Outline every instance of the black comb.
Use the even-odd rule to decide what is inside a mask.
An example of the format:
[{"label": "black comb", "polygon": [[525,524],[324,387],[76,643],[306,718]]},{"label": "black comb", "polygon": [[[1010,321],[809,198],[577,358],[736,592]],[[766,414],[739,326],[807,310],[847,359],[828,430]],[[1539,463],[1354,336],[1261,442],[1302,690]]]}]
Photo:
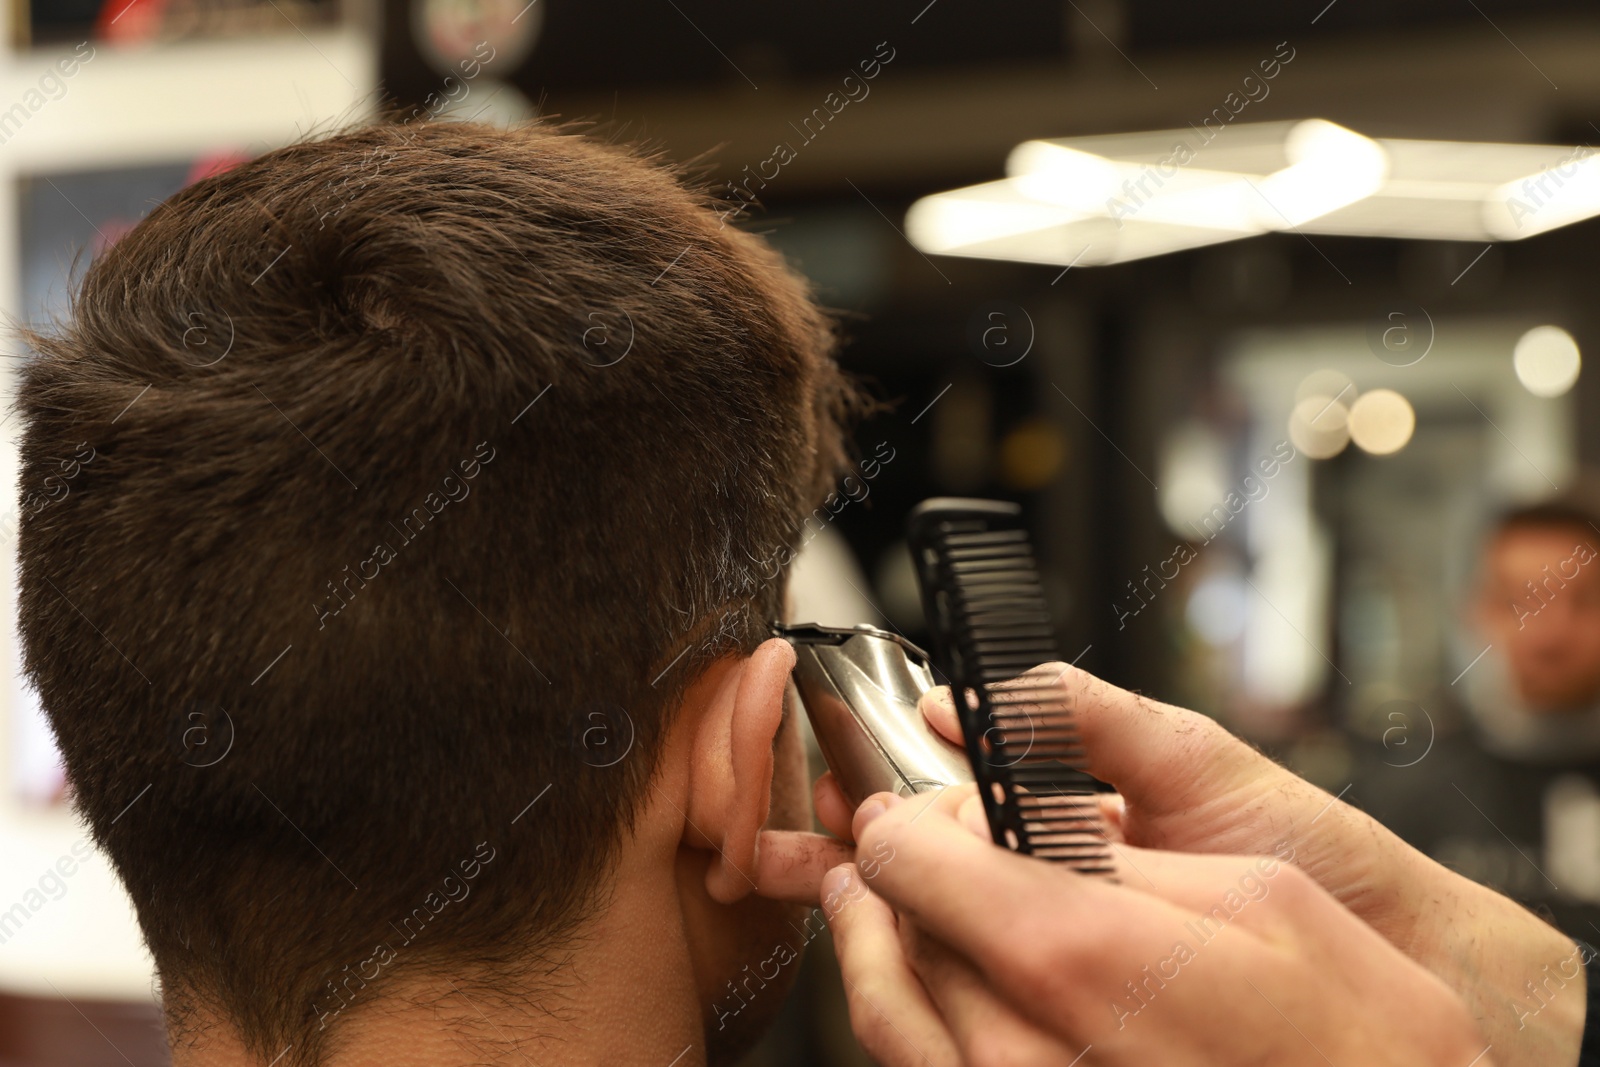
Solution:
[{"label": "black comb", "polygon": [[1024,854],[1066,864],[1084,874],[1111,875],[1113,867],[1105,826],[1097,802],[1098,782],[1083,770],[1084,756],[1069,700],[1058,683],[1058,672],[1035,669],[1060,659],[1032,548],[1017,504],[976,499],[934,498],[917,505],[908,519],[908,535],[930,634],[933,663],[948,677],[970,760],[995,843]]}]

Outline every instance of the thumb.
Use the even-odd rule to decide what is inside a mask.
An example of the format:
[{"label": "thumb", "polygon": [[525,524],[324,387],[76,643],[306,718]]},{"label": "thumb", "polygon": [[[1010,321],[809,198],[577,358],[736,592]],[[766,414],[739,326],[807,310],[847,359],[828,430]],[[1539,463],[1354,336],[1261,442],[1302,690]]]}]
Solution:
[{"label": "thumb", "polygon": [[[1113,786],[1125,801],[1120,838],[1142,848],[1198,853],[1273,854],[1294,863],[1386,937],[1402,945],[1427,892],[1410,887],[1432,885],[1417,869],[1432,870],[1425,858],[1369,816],[1278,765],[1206,716],[1123,690],[1074,667],[1055,662],[1028,673],[1048,672],[1070,710],[1086,756],[1086,771]],[[954,706],[928,693],[920,705],[938,730],[940,714],[959,735]]]},{"label": "thumb", "polygon": [[[1086,771],[1113,786],[1145,819],[1187,809],[1240,786],[1258,783],[1266,772],[1291,777],[1207,716],[1162,703],[1111,685],[1080,669],[1054,662],[1028,671],[1029,679],[1043,678],[1060,687],[1086,752]],[[935,731],[954,744],[962,744],[961,727],[948,685],[924,692],[918,708]]]},{"label": "thumb", "polygon": [[923,694],[919,702],[919,708],[929,725],[946,740],[956,745],[963,745],[963,735],[949,686],[940,686],[929,690]]},{"label": "thumb", "polygon": [[1146,819],[1179,812],[1192,812],[1196,806],[1225,798],[1239,789],[1258,789],[1264,780],[1284,779],[1306,787],[1308,792],[1322,792],[1301,781],[1234,736],[1212,718],[1117,687],[1078,668],[1059,663],[1050,665],[1084,747],[1088,772],[1116,788],[1130,808]]},{"label": "thumb", "polygon": [[1123,822],[1127,842],[1141,847],[1205,853],[1274,854],[1298,866],[1381,934],[1404,948],[1432,883],[1417,876],[1419,860],[1426,870],[1430,862],[1369,816],[1277,764],[1206,716],[1123,690],[1074,667],[1057,667],[1088,758],[1088,771],[1115,786],[1127,802]]}]

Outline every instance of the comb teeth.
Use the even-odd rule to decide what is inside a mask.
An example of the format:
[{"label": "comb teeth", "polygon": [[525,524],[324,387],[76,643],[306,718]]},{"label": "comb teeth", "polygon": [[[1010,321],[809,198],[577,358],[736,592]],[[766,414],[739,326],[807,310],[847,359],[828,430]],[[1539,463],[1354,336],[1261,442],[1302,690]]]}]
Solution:
[{"label": "comb teeth", "polygon": [[1015,851],[1066,864],[1085,874],[1110,875],[1113,869],[1106,831],[1096,798],[1097,782],[1083,770],[1084,755],[1069,702],[1054,673],[1039,666],[1060,659],[1033,551],[1016,505],[990,501],[941,498],[924,502],[911,514],[909,540],[914,555],[936,663],[966,700],[956,699],[963,733],[995,842]]}]

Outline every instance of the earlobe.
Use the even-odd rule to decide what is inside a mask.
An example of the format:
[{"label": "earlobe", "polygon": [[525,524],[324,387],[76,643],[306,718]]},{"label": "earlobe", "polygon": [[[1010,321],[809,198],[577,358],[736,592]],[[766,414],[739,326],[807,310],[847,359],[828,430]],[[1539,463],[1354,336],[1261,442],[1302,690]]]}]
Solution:
[{"label": "earlobe", "polygon": [[685,843],[712,851],[706,871],[706,888],[712,899],[725,904],[736,902],[755,890],[758,838],[769,816],[774,765],[773,743],[782,721],[785,693],[796,655],[786,640],[771,639],[731,667],[716,689],[695,736]]}]

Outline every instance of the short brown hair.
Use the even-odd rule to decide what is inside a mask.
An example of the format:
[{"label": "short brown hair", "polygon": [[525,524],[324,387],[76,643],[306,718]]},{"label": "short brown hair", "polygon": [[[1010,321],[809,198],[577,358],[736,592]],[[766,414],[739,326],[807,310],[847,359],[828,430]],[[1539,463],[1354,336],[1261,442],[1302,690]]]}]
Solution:
[{"label": "short brown hair", "polygon": [[1501,536],[1514,530],[1535,529],[1580,529],[1600,535],[1600,476],[1592,472],[1580,472],[1564,490],[1531,503],[1512,507],[1501,512],[1495,519],[1492,536]]},{"label": "short brown hair", "polygon": [[[446,123],[375,125],[283,148],[191,185],[164,203],[86,270],[67,324],[26,337],[36,353],[21,369],[22,485],[43,481],[66,455],[79,456],[68,496],[26,515],[18,538],[24,664],[55,729],[79,807],[128,888],[160,973],[174,1030],[197,1005],[228,1020],[255,1054],[315,1063],[334,1021],[402,972],[468,974],[490,984],[551,966],[594,895],[653,773],[667,709],[714,656],[753,649],[780,610],[783,578],[771,566],[844,464],[843,425],[859,402],[832,360],[833,332],[800,279],[758,238],[720,224],[714,203],[651,155],[543,125],[507,130]],[[692,626],[709,635],[673,659]]]}]

